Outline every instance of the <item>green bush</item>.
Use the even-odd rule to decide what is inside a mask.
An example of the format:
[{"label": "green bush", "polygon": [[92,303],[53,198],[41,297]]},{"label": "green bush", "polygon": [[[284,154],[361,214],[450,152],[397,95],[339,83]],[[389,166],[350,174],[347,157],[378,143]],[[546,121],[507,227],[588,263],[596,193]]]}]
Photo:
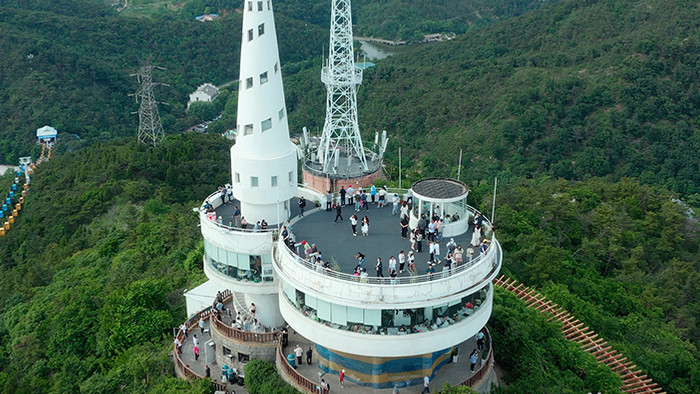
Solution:
[{"label": "green bush", "polygon": [[246,388],[250,394],[298,394],[297,390],[288,384],[278,375],[275,364],[273,363],[257,359],[251,359],[249,363],[245,365]]}]

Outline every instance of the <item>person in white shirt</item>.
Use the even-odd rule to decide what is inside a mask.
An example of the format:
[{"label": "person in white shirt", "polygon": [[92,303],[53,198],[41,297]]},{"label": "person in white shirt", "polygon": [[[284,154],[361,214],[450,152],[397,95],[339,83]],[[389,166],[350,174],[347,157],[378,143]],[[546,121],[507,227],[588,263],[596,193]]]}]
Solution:
[{"label": "person in white shirt", "polygon": [[398,194],[396,193],[393,194],[392,205],[393,203],[392,211],[392,215],[396,215],[399,213],[400,205],[400,198]]},{"label": "person in white shirt", "polygon": [[388,263],[388,270],[390,274],[392,271],[396,271],[396,259],[393,257],[395,256],[391,256]]},{"label": "person in white shirt", "polygon": [[294,353],[297,359],[297,365],[295,365],[295,369],[296,369],[298,365],[302,365],[303,349],[297,344],[294,350]]}]

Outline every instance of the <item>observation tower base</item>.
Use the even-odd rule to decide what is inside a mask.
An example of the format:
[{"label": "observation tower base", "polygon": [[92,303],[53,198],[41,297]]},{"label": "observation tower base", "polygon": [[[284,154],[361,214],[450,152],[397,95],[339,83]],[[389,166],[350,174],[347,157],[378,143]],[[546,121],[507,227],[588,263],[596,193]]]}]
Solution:
[{"label": "observation tower base", "polygon": [[452,361],[452,355],[454,348],[450,348],[426,354],[407,357],[374,357],[355,355],[332,350],[316,344],[315,348],[319,367],[323,372],[336,375],[345,368],[346,379],[359,385],[379,389],[392,388],[396,385],[403,387],[417,385],[422,385],[424,376],[430,376],[431,381],[442,366]]},{"label": "observation tower base", "polygon": [[[308,161],[303,164],[303,181],[307,187],[324,194],[329,190],[336,193],[344,186],[346,190],[349,185],[357,185],[367,188],[381,178],[382,172],[381,161],[370,161],[368,158],[369,171],[340,171],[336,173],[324,173],[321,168],[321,164]],[[342,160],[347,161],[347,158]]]}]

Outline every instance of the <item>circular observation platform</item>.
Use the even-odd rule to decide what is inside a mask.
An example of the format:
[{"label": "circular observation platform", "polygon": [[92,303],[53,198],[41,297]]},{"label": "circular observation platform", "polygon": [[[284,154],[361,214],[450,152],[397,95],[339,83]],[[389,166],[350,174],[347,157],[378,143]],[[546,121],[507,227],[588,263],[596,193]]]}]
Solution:
[{"label": "circular observation platform", "polygon": [[[410,241],[401,237],[399,215],[392,215],[391,207],[378,208],[376,204],[369,204],[369,210],[356,211],[349,205],[342,208],[343,221],[333,222],[337,213],[319,210],[292,221],[291,229],[296,238],[297,245],[291,249],[279,240],[273,258],[276,278],[280,283],[279,304],[283,316],[288,323],[303,335],[321,345],[343,352],[381,357],[402,357],[438,351],[460,343],[477,333],[490,318],[493,294],[491,282],[501,268],[502,255],[500,246],[493,234],[487,231],[484,237],[491,241],[483,254],[476,250],[470,260],[465,253],[462,263],[448,268],[439,262],[432,274],[426,272],[430,258],[426,244],[421,252],[415,251],[415,272],[409,272],[408,263],[396,278],[389,278],[389,259],[392,255],[397,259],[401,249],[406,253],[411,250]],[[353,214],[370,218],[369,237],[354,236],[348,218]],[[330,269],[319,266],[307,259],[300,241],[316,245],[324,262],[330,262]],[[358,260],[354,257],[359,251],[367,257],[363,265],[369,275],[364,278],[352,275]],[[452,239],[465,249],[469,246],[472,229]],[[437,259],[442,261],[447,253],[446,244],[451,239],[443,237]],[[375,264],[379,256],[383,262],[383,276],[376,275]],[[388,334],[399,342],[406,341],[406,346],[396,346],[396,341],[386,341]],[[474,213],[473,208],[468,207],[469,212]]]},{"label": "circular observation platform", "polygon": [[[245,216],[245,211],[241,211],[241,216],[235,217],[234,214],[241,205],[237,199],[228,197],[222,199],[219,191],[213,193],[205,199],[198,211],[200,219],[200,228],[203,236],[205,253],[204,258],[204,267],[208,277],[212,278],[223,284],[234,283],[239,286],[252,285],[259,288],[258,284],[273,284],[273,272],[271,264],[271,254],[273,243],[280,225],[272,224],[266,229],[255,229],[256,222],[249,223],[245,228],[241,223],[241,218]],[[283,202],[290,213],[290,218],[299,215],[298,198],[294,198],[289,201]],[[212,207],[208,212],[204,207],[207,203]],[[251,289],[247,291],[257,291]]]}]

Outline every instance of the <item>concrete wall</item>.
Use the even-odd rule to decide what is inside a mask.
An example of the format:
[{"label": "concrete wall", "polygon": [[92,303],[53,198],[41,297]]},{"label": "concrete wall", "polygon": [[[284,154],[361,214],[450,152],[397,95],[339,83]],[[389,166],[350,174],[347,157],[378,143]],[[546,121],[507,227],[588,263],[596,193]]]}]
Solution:
[{"label": "concrete wall", "polygon": [[[255,358],[261,359],[266,361],[275,362],[275,354],[278,343],[268,343],[264,344],[252,342],[248,342],[240,341],[227,337],[216,330],[215,325],[212,325],[211,334],[213,339],[216,344],[216,361],[219,366],[225,365],[236,368],[240,370],[244,368],[245,364],[238,361],[238,353],[247,354],[250,359]],[[230,358],[224,355],[224,347],[231,350],[232,357]]]},{"label": "concrete wall", "polygon": [[325,194],[330,188],[334,192],[338,192],[343,185],[346,190],[351,183],[355,189],[355,185],[359,185],[368,189],[376,181],[381,178],[381,167],[373,173],[354,178],[340,179],[331,180],[330,178],[317,175],[305,170],[303,172],[303,182],[307,183],[307,187]]}]

